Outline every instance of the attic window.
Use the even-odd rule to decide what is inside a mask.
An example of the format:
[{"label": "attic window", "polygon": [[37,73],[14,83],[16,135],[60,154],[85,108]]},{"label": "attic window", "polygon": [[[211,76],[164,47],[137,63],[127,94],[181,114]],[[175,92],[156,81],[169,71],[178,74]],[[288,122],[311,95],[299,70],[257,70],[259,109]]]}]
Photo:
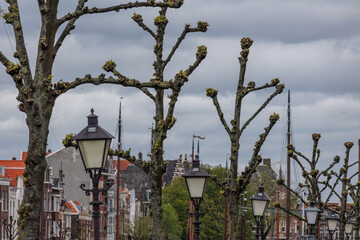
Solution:
[{"label": "attic window", "polygon": [[89,127],[88,130],[88,132],[96,132],[96,127]]}]

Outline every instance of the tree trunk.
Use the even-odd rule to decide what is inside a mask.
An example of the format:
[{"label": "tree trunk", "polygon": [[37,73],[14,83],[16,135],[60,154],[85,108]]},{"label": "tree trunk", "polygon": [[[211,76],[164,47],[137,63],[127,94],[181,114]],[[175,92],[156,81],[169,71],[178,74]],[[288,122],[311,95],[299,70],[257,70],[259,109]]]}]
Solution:
[{"label": "tree trunk", "polygon": [[150,175],[151,187],[150,215],[151,216],[150,235],[150,240],[162,240],[162,229],[161,225],[162,221],[162,189],[164,168],[163,167],[163,145],[164,137],[162,136],[163,130],[160,123],[164,120],[163,94],[163,90],[157,90],[156,99],[156,114],[155,121],[154,138],[154,142],[152,148],[153,159],[151,163],[152,167]]},{"label": "tree trunk", "polygon": [[45,170],[47,165],[45,158],[46,154],[48,131],[48,127],[52,111],[53,104],[45,104],[45,107],[38,107],[38,103],[34,103],[30,106],[25,107],[29,108],[26,121],[29,129],[29,142],[27,156],[25,160],[26,166],[24,173],[24,183],[25,187],[23,200],[19,210],[20,239],[39,239],[40,233],[40,215],[42,204],[42,194]]},{"label": "tree trunk", "polygon": [[161,154],[155,154],[154,158],[156,159],[152,160],[156,162],[156,164],[153,169],[152,169],[150,178],[151,184],[151,193],[150,210],[151,222],[150,239],[153,240],[157,240],[155,239],[161,240],[162,238],[162,230],[161,226],[162,220],[162,179],[163,171],[161,165],[162,167],[162,158]]},{"label": "tree trunk", "polygon": [[238,208],[239,198],[240,194],[238,192],[234,191],[236,188],[237,184],[238,172],[237,173],[238,165],[239,144],[238,141],[240,140],[235,141],[237,140],[231,142],[232,150],[231,158],[230,156],[231,162],[230,183],[228,195],[228,227],[227,231],[229,240],[237,240],[238,238]]},{"label": "tree trunk", "polygon": [[227,229],[228,239],[231,240],[237,240],[238,230],[238,205],[239,199],[238,194],[232,191],[230,191],[228,195],[228,223],[228,231]]}]

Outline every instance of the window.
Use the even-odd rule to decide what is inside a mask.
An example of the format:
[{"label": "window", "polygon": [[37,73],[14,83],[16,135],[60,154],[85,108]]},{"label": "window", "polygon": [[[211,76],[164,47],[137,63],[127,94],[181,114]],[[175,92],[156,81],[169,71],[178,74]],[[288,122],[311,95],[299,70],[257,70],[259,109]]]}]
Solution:
[{"label": "window", "polygon": [[280,199],[283,200],[285,199],[285,192],[280,192]]},{"label": "window", "polygon": [[4,211],[5,201],[4,199],[5,197],[4,191],[1,192],[2,208],[2,211]]},{"label": "window", "polygon": [[54,232],[52,232],[54,236],[59,236],[59,223],[56,221],[51,222],[53,223],[53,228],[52,231]]},{"label": "window", "polygon": [[60,208],[60,198],[57,196],[52,196],[51,199],[51,211],[55,212],[59,212]]},{"label": "window", "polygon": [[281,223],[281,231],[284,232],[286,231],[286,223],[287,222],[283,221]]},{"label": "window", "polygon": [[297,233],[298,231],[298,223],[296,219],[294,222],[294,232]]},{"label": "window", "polygon": [[6,212],[8,209],[8,192],[5,192],[4,207]]},{"label": "window", "polygon": [[66,228],[71,228],[71,216],[66,216]]},{"label": "window", "polygon": [[43,207],[46,212],[47,208],[47,198],[45,197],[43,201],[45,201],[43,203]]}]

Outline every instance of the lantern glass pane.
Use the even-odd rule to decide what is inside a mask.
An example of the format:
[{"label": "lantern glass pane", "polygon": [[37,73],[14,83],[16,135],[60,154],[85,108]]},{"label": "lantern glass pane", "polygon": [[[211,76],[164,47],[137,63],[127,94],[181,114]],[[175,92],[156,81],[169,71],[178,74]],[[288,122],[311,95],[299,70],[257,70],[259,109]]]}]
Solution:
[{"label": "lantern glass pane", "polygon": [[338,221],[337,219],[328,219],[328,229],[331,231],[335,231],[337,227]]},{"label": "lantern glass pane", "polygon": [[252,200],[253,215],[258,217],[263,216],[265,209],[267,205],[268,201],[256,200]]},{"label": "lantern glass pane", "polygon": [[205,190],[206,178],[204,177],[187,177],[186,180],[190,196],[190,198],[202,198],[203,196],[204,188]]},{"label": "lantern glass pane", "polygon": [[102,168],[105,168],[106,166],[107,159],[108,153],[112,139],[106,139],[106,144],[104,153],[103,158],[104,159]]},{"label": "lantern glass pane", "polygon": [[350,234],[352,232],[353,224],[351,223],[346,223],[345,226],[345,233]]},{"label": "lantern glass pane", "polygon": [[318,212],[317,211],[313,211],[309,210],[307,212],[305,208],[306,216],[308,224],[314,225],[316,222]]},{"label": "lantern glass pane", "polygon": [[[105,163],[103,163],[104,154],[105,140],[106,142],[105,138],[100,140],[88,140],[78,141],[78,142],[82,156],[86,169],[101,168],[103,168]],[[107,147],[106,152],[107,154],[108,149]],[[109,146],[109,143],[105,144]]]}]

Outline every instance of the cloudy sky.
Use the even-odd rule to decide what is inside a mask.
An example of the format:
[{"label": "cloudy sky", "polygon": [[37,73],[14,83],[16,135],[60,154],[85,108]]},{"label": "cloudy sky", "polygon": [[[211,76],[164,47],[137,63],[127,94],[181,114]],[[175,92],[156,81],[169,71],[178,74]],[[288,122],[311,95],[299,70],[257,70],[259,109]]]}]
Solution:
[{"label": "cloudy sky", "polygon": [[[184,69],[195,60],[196,46],[203,45],[208,46],[208,55],[183,89],[175,111],[178,121],[168,135],[165,145],[165,159],[177,159],[180,154],[191,153],[192,134],[207,137],[200,144],[200,158],[204,163],[224,165],[230,148],[230,142],[218,118],[211,100],[205,96],[205,89],[211,87],[219,90],[219,98],[227,120],[232,119],[235,91],[239,70],[240,38],[251,37],[255,41],[251,48],[245,81],[255,81],[259,86],[277,77],[286,85],[286,90],[272,102],[246,130],[241,140],[240,165],[246,164],[251,156],[253,145],[268,122],[269,115],[274,112],[280,113],[281,120],[274,128],[262,150],[262,156],[270,158],[275,167],[285,163],[285,144],[287,93],[291,89],[292,129],[292,140],[297,149],[310,156],[312,145],[311,133],[321,133],[322,164],[329,164],[335,155],[344,156],[344,142],[351,141],[355,143],[351,156],[353,161],[357,160],[358,147],[357,142],[360,136],[360,3],[356,0],[337,1],[333,0],[223,0],[186,0],[182,8],[168,11],[169,21],[166,38],[166,53],[168,53],[187,22],[195,27],[198,20],[207,21],[210,25],[207,33],[197,33],[189,34],[166,71],[166,77],[170,80],[179,69]],[[134,12],[142,14],[146,25],[153,27],[153,20],[157,15],[157,10],[148,8],[123,11],[108,14],[85,16],[78,21],[76,28],[66,40],[57,56],[53,73],[53,80],[71,81],[88,73],[95,75],[102,72],[101,67],[105,61],[112,59],[117,63],[119,72],[145,82],[152,77],[153,48],[154,40],[130,19]],[[52,117],[48,145],[54,151],[62,147],[61,140],[68,133],[78,133],[86,124],[86,118],[92,107],[99,116],[99,124],[115,135],[120,97],[122,97],[123,135],[124,148],[131,147],[134,154],[140,151],[147,155],[150,149],[150,131],[154,109],[152,101],[137,90],[110,85],[102,86],[84,85],[63,95],[57,100]],[[17,110],[16,90],[12,81],[5,73],[5,68],[0,68],[0,159],[20,158],[20,152],[27,150],[28,132],[25,122],[25,115]],[[28,51],[34,68],[40,19],[35,1],[19,0]],[[268,90],[251,94],[246,98],[242,120],[246,120],[273,90]],[[0,30],[0,50],[10,57],[14,48],[13,36],[10,29],[2,20]],[[77,1],[60,1],[60,16],[73,10]],[[89,6],[107,6],[120,1],[94,1],[89,1]],[[6,3],[0,2],[1,9],[7,9]]]}]

